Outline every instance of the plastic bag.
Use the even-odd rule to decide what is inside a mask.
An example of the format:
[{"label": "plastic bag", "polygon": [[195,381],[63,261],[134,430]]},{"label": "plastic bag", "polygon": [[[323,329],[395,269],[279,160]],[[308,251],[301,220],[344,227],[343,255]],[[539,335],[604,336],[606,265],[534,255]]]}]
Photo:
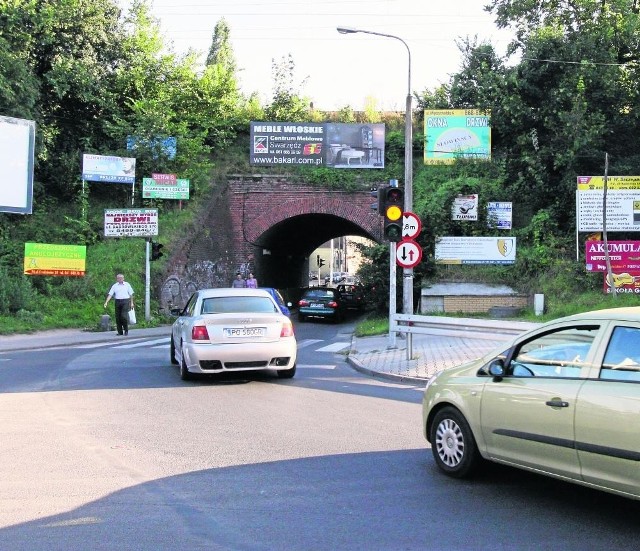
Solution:
[{"label": "plastic bag", "polygon": [[133,308],[129,310],[128,314],[129,320],[129,324],[134,325],[137,323],[135,311],[135,309]]}]

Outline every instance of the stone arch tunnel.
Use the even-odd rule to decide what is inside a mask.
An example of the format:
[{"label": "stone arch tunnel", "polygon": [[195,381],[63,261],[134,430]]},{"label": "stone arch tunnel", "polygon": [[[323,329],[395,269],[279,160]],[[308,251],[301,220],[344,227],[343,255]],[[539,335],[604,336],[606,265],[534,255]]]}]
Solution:
[{"label": "stone arch tunnel", "polygon": [[225,193],[219,196],[198,222],[192,237],[185,236],[183,243],[171,257],[161,291],[161,308],[168,308],[185,303],[190,293],[196,288],[228,286],[237,271],[256,274],[260,285],[293,290],[308,284],[309,255],[319,246],[332,238],[347,235],[361,236],[379,242],[382,236],[382,221],[376,210],[370,207],[375,201],[368,188],[361,191],[328,190],[290,179],[286,176],[252,176],[236,175],[229,178]]}]

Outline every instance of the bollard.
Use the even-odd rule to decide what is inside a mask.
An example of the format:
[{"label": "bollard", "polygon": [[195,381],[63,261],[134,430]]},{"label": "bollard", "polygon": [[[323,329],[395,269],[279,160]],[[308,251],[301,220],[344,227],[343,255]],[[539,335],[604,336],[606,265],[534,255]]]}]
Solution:
[{"label": "bollard", "polygon": [[544,294],[534,294],[534,311],[536,316],[539,316],[543,314],[545,310],[544,298]]},{"label": "bollard", "polygon": [[109,331],[110,329],[110,315],[106,314],[101,315],[100,324],[100,331]]}]

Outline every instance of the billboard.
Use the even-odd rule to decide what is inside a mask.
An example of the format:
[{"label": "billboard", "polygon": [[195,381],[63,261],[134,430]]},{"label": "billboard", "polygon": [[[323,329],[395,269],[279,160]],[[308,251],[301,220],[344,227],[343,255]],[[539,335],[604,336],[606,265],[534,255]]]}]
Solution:
[{"label": "billboard", "polygon": [[452,220],[457,220],[478,221],[478,194],[473,194],[471,195],[460,195],[454,198],[452,206]]},{"label": "billboard", "polygon": [[158,235],[158,209],[105,209],[104,226],[104,237],[150,237]]},{"label": "billboard", "polygon": [[[607,241],[607,248],[612,271],[616,273],[625,272],[640,272],[640,241]],[[586,270],[592,272],[602,272],[607,271],[605,255],[605,245],[604,241],[599,241],[587,240],[585,244],[585,254]]]},{"label": "billboard", "polygon": [[381,123],[375,124],[307,123],[262,122],[250,122],[250,164],[256,166],[323,166],[346,169],[360,169],[384,168],[384,153],[385,125]]},{"label": "billboard", "polygon": [[72,276],[81,277],[85,275],[86,255],[86,246],[33,243],[25,243],[24,262],[24,275]]},{"label": "billboard", "polygon": [[[153,199],[189,199],[189,191],[190,181],[187,179],[178,179],[175,175],[165,174],[153,174],[153,178],[143,178],[142,183],[142,197]],[[165,178],[169,176],[173,176],[173,178]]]},{"label": "billboard", "polygon": [[[607,200],[606,223],[607,231],[640,231],[640,176],[608,176],[607,181]],[[604,176],[577,176],[576,206],[577,232],[603,232],[603,216]]]},{"label": "billboard", "polygon": [[0,212],[19,214],[32,214],[33,181],[35,140],[35,121],[0,116]]},{"label": "billboard", "polygon": [[135,171],[136,159],[123,157],[88,154],[83,154],[82,161],[82,179],[88,181],[94,181],[106,183],[121,183],[134,184],[135,180]]},{"label": "billboard", "polygon": [[512,202],[487,202],[487,219],[489,227],[499,229],[512,229]]},{"label": "billboard", "polygon": [[450,109],[446,110],[424,110],[424,133],[425,137],[424,154],[424,164],[453,164],[457,158],[469,158],[487,160],[491,159],[491,140],[490,111],[475,109]]},{"label": "billboard", "polygon": [[440,237],[435,244],[435,263],[441,264],[514,264],[516,256],[516,237]]},{"label": "billboard", "polygon": [[126,143],[126,149],[134,151],[140,147],[145,147],[153,150],[153,158],[159,158],[158,152],[161,152],[169,160],[174,160],[177,152],[177,139],[174,137],[156,137],[149,140],[142,139],[134,136],[127,136]]},{"label": "billboard", "polygon": [[624,272],[622,273],[612,273],[613,285],[611,285],[611,281],[608,274],[604,274],[603,290],[605,294],[611,294],[614,289],[616,294],[640,294],[640,272],[634,272],[632,273]]}]

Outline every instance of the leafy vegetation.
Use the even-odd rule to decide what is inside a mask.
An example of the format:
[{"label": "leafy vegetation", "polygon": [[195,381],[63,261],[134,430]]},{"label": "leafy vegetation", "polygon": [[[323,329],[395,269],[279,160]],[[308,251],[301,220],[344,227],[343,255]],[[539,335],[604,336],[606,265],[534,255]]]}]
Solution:
[{"label": "leafy vegetation", "polygon": [[[362,114],[346,106],[333,114],[315,112],[311,100],[300,95],[292,56],[273,61],[273,99],[262,106],[255,95],[244,97],[238,90],[237,68],[230,43],[232,31],[223,19],[215,26],[206,62],[200,67],[196,51],[180,57],[166,47],[147,0],[134,0],[128,13],[122,14],[114,0],[17,0],[0,2],[0,114],[37,121],[33,215],[0,214],[0,333],[57,327],[94,327],[102,311],[103,298],[117,272],[123,271],[140,297],[144,291],[144,239],[105,239],[102,234],[103,208],[156,207],[162,216],[160,241],[170,243],[198,219],[198,210],[211,195],[219,192],[226,174],[258,170],[269,172],[269,167],[249,167],[245,152],[249,120],[379,122],[387,123],[386,165],[383,171],[292,170],[292,174],[321,187],[360,190],[403,175],[404,139],[402,114],[377,113],[373,97]],[[640,135],[640,25],[638,4],[633,0],[576,0],[570,3],[492,0],[489,6],[499,25],[516,31],[509,59],[502,59],[489,44],[462,37],[463,64],[445,85],[416,94],[414,149],[414,208],[426,228],[419,240],[425,251],[424,260],[415,271],[417,285],[444,279],[508,283],[520,291],[547,294],[550,315],[561,315],[573,309],[636,303],[635,297],[606,297],[600,291],[602,275],[585,273],[583,265],[575,260],[575,176],[603,173],[605,151],[610,157],[609,175],[640,175],[640,152],[631,137]],[[482,201],[513,201],[515,226],[509,234],[518,237],[517,263],[509,267],[440,267],[433,262],[434,238],[446,235],[483,235],[490,231],[484,211],[477,223],[451,221],[450,206],[454,196],[478,192]],[[424,108],[475,108],[491,110],[493,160],[489,162],[459,161],[450,167],[422,166],[421,114]],[[173,172],[191,180],[191,200],[184,207],[148,199],[125,185],[81,184],[78,161],[82,152],[128,156],[127,137],[135,137],[138,174]],[[24,242],[88,244],[87,273],[85,278],[25,277],[22,270]],[[363,249],[369,261],[360,274],[375,289],[376,309],[383,312],[388,304],[388,248],[376,246]],[[170,159],[158,144],[168,136],[179,138],[177,157]],[[162,274],[163,260],[152,263],[152,285]],[[152,293],[152,324],[163,320]],[[634,238],[620,233],[609,239]]]}]

